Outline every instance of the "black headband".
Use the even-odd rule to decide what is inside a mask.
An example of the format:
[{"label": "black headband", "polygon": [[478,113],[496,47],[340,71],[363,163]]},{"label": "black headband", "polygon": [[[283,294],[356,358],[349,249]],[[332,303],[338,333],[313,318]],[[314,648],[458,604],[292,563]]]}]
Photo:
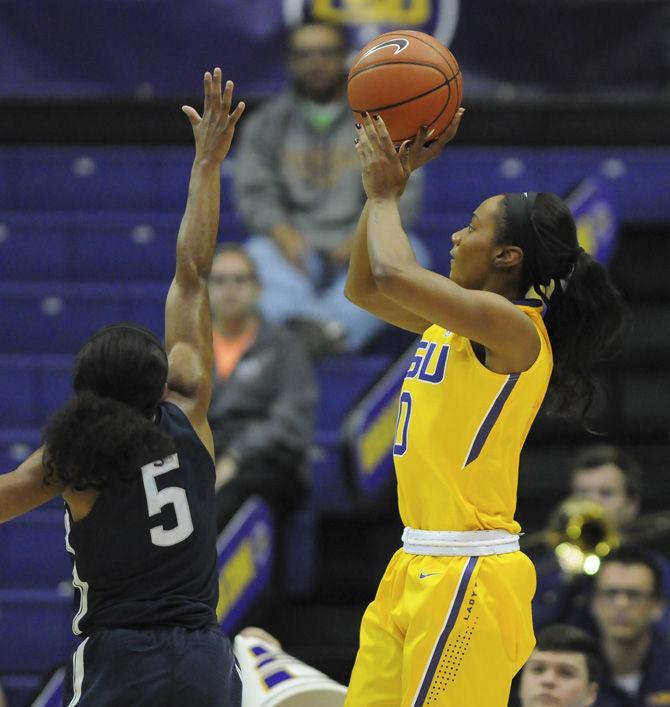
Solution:
[{"label": "black headband", "polygon": [[537,196],[537,192],[526,192],[522,193],[513,193],[508,195],[507,200],[507,210],[508,232],[510,240],[519,245],[525,252],[530,251],[534,251],[537,245],[537,236],[531,221],[531,215],[533,206]]},{"label": "black headband", "polygon": [[122,322],[108,325],[97,331],[88,338],[83,344],[82,349],[87,345],[101,336],[113,331],[126,331],[138,334],[150,343],[156,346],[163,354],[167,361],[163,344],[153,332],[146,328],[131,322]]},{"label": "black headband", "polygon": [[523,266],[523,276],[526,281],[530,280],[532,284],[536,289],[540,286],[546,286],[550,284],[552,277],[547,270],[546,249],[531,220],[532,211],[538,192],[524,192],[507,195],[507,241],[520,246],[524,253]]}]

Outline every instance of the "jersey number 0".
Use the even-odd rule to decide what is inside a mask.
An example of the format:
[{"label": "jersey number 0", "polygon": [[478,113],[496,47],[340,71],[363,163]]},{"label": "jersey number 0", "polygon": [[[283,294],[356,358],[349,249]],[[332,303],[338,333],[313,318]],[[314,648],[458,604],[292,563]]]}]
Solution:
[{"label": "jersey number 0", "polygon": [[162,513],[162,509],[169,504],[173,504],[177,522],[174,528],[166,530],[163,525],[153,527],[150,531],[152,543],[157,546],[166,547],[174,545],[184,540],[191,535],[194,529],[186,492],[183,488],[172,486],[158,490],[156,479],[160,475],[179,468],[178,454],[173,454],[164,459],[152,462],[141,467],[149,517]]}]

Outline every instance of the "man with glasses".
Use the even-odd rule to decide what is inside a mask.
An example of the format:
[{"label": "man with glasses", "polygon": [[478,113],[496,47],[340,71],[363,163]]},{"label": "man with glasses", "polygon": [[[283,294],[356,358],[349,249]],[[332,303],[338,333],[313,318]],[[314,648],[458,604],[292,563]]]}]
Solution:
[{"label": "man with glasses", "polygon": [[262,289],[252,260],[240,244],[229,243],[220,246],[215,256],[209,280],[215,371],[211,402],[208,416],[213,435],[216,458],[216,509],[218,530],[223,528],[248,497],[258,494],[269,503],[279,524],[304,501],[308,487],[306,466],[308,449],[311,443],[317,393],[312,367],[301,343],[295,335],[263,320],[258,311],[258,302]]},{"label": "man with glasses", "polygon": [[[257,266],[265,289],[259,305],[269,321],[287,322],[302,334],[313,355],[327,355],[342,350],[358,351],[384,326],[380,320],[344,298],[344,281],[355,230],[365,199],[357,156],[354,147],[355,121],[347,102],[346,89],[348,44],[345,27],[323,22],[309,22],[290,28],[287,44],[287,71],[291,86],[261,105],[246,122],[236,154],[235,191],[236,204],[251,237],[247,247]],[[421,174],[414,174],[401,201],[403,223],[410,226],[419,207]],[[427,262],[427,250],[413,240],[419,261]]]},{"label": "man with glasses", "polygon": [[591,609],[600,633],[601,650],[605,659],[606,675],[600,686],[598,705],[618,704],[635,707],[670,704],[670,647],[667,636],[655,625],[662,615],[664,604],[661,572],[653,556],[639,548],[628,546],[620,549],[605,558],[595,578],[594,593],[591,602]]}]

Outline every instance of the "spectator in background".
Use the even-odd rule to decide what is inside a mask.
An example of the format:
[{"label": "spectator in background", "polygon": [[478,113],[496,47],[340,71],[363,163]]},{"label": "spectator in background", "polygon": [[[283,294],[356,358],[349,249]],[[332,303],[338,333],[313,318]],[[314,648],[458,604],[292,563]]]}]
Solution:
[{"label": "spectator in background", "polygon": [[267,500],[279,522],[304,500],[308,488],[307,457],[312,435],[317,392],[311,365],[297,337],[279,326],[267,323],[258,313],[258,301],[262,290],[253,262],[240,244],[226,244],[218,248],[209,279],[210,304],[213,317],[213,345],[215,364],[215,376],[209,413],[215,448],[217,479],[216,483],[217,527],[222,529],[249,496],[258,495]]},{"label": "spectator in background", "polygon": [[[570,480],[570,496],[585,498],[598,502],[610,514],[617,530],[625,540],[632,524],[638,519],[641,505],[642,473],[637,462],[620,448],[610,445],[594,445],[586,448],[578,454],[572,465]],[[588,609],[590,601],[591,578],[584,576],[570,577],[563,573],[552,551],[533,558],[537,573],[538,583],[533,605],[534,624],[536,628],[559,622],[571,623],[590,629],[592,625]],[[659,555],[656,559],[661,569],[666,590],[670,589],[670,563]],[[663,625],[670,628],[670,612],[666,610],[663,617]]]},{"label": "spectator in background", "polygon": [[601,684],[597,706],[615,704],[630,707],[670,704],[670,647],[667,634],[656,625],[662,614],[664,602],[661,571],[651,554],[632,546],[622,548],[604,559],[595,579],[595,590],[591,606],[601,637],[601,647],[605,662],[605,677]]},{"label": "spectator in background", "polygon": [[582,630],[571,626],[557,624],[545,628],[538,634],[536,647],[521,672],[520,693],[521,707],[541,707],[545,705],[553,705],[557,707],[591,707],[595,704],[602,672],[602,660],[596,641]]},{"label": "spectator in background", "polygon": [[601,504],[614,520],[619,528],[625,532],[625,527],[637,518],[640,510],[642,479],[640,467],[634,459],[619,448],[611,445],[596,445],[588,447],[577,456],[573,464],[571,475],[571,492],[573,496],[591,499]]},{"label": "spectator in background", "polygon": [[[316,355],[332,353],[342,349],[359,350],[382,328],[383,322],[347,301],[343,293],[348,262],[358,218],[365,201],[357,157],[354,148],[354,118],[347,103],[346,88],[348,44],[344,28],[316,21],[291,28],[287,44],[290,87],[257,109],[246,122],[237,151],[235,193],[238,209],[251,236],[247,247],[257,265],[264,290],[260,305],[264,315],[272,322],[287,322],[303,334],[310,349]],[[401,201],[403,223],[411,229],[420,201],[420,175],[414,174]],[[425,264],[428,259],[426,248],[413,238],[417,258]]]},{"label": "spectator in background", "polygon": [[8,707],[8,703],[5,696],[1,683],[0,686],[0,707]]}]

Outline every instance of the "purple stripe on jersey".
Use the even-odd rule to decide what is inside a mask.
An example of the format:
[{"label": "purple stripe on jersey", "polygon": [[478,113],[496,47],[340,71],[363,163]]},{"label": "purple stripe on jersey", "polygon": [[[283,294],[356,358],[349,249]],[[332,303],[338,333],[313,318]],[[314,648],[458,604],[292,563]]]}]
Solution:
[{"label": "purple stripe on jersey", "polygon": [[281,682],[291,679],[291,675],[284,671],[280,671],[269,676],[265,678],[265,682],[268,688],[270,688]]},{"label": "purple stripe on jersey", "polygon": [[269,651],[261,646],[255,646],[250,650],[257,656],[262,655],[268,652]]},{"label": "purple stripe on jersey", "polygon": [[421,707],[424,703],[434,676],[440,661],[443,651],[456,622],[471,577],[479,557],[469,557],[464,571],[457,588],[455,598],[450,610],[443,630],[439,637],[419,691],[413,704],[413,707]]},{"label": "purple stripe on jersey", "polygon": [[504,405],[520,376],[520,373],[514,373],[509,375],[508,379],[501,390],[481,425],[476,435],[466,461],[464,467],[476,459],[479,455],[491,431],[501,412]]}]

